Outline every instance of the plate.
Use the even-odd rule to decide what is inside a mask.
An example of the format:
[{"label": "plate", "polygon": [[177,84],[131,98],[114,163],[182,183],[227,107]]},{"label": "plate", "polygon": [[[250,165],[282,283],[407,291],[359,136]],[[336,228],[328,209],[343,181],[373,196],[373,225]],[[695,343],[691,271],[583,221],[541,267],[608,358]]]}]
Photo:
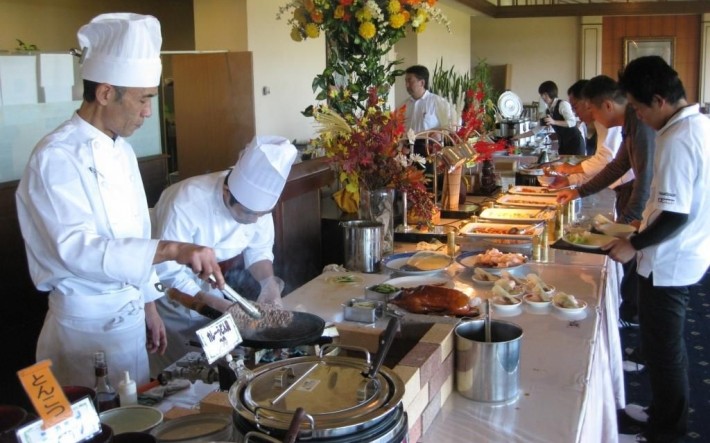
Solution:
[{"label": "plate", "polygon": [[[489,223],[468,223],[460,229],[460,234],[469,237],[482,238],[510,239],[531,241],[533,235],[542,231],[541,227],[534,229],[530,229],[532,225],[526,224]],[[509,232],[512,228],[516,228],[520,231],[525,230],[530,230],[522,234],[518,233],[514,234]]]},{"label": "plate", "polygon": [[586,308],[587,307],[587,303],[586,302],[582,300],[578,300],[579,307],[575,308],[565,308],[556,304],[557,303],[552,303],[552,306],[559,311],[562,312],[570,314],[575,314],[583,312]]},{"label": "plate", "polygon": [[559,191],[551,190],[547,187],[539,186],[514,186],[509,188],[507,192],[511,194],[532,195],[545,195],[549,196],[554,194]]},{"label": "plate", "polygon": [[531,195],[525,195],[505,194],[497,199],[496,203],[505,205],[523,207],[536,207],[557,206],[556,195],[545,196]]},{"label": "plate", "polygon": [[608,235],[589,233],[587,239],[588,243],[583,244],[574,242],[568,239],[569,233],[562,237],[563,241],[567,242],[569,244],[579,248],[586,249],[600,249],[604,245],[608,243],[616,238]]},{"label": "plate", "polygon": [[510,119],[514,119],[518,118],[521,114],[523,107],[521,99],[514,93],[510,91],[505,91],[498,97],[497,105],[501,115],[505,118]]},{"label": "plate", "polygon": [[133,406],[125,406],[112,409],[102,412],[99,416],[101,422],[111,427],[115,435],[128,432],[146,432],[160,424],[163,420],[163,413],[158,409],[153,407],[138,405]]},{"label": "plate", "polygon": [[547,301],[538,301],[532,297],[536,297],[532,294],[527,294],[523,296],[523,301],[529,305],[537,308],[541,308],[549,306],[552,303],[551,300]]},{"label": "plate", "polygon": [[474,263],[476,255],[486,252],[484,251],[469,251],[460,254],[455,258],[456,262],[465,267],[471,269],[480,268],[492,273],[498,273],[504,271],[509,271],[520,267],[524,265],[525,263],[513,266],[505,267],[490,267],[480,266]]},{"label": "plate", "polygon": [[619,238],[629,238],[636,230],[636,228],[632,226],[627,224],[613,223],[607,223],[605,224],[595,225],[595,229],[596,229],[606,235]]},{"label": "plate", "polygon": [[503,222],[531,223],[535,223],[546,218],[550,218],[554,216],[554,211],[547,211],[541,213],[539,209],[495,208],[486,208],[480,214],[479,219]]},{"label": "plate", "polygon": [[[412,252],[392,254],[384,258],[382,261],[383,266],[390,271],[405,275],[419,276],[424,275],[434,275],[446,269],[453,261],[450,257],[445,266],[442,266],[436,269],[428,270],[402,270],[401,268],[406,265],[409,259],[415,254],[420,251]],[[443,256],[445,254],[439,254]]]},{"label": "plate", "polygon": [[515,304],[509,304],[504,301],[502,297],[491,297],[491,303],[497,311],[506,312],[512,311],[517,309],[522,305],[522,301],[518,299],[518,302]]},{"label": "plate", "polygon": [[[407,276],[403,277],[398,277],[382,282],[398,288],[411,288],[426,285],[430,285],[435,286],[440,285],[449,288],[454,288],[454,283],[451,279],[439,277],[427,276]],[[399,295],[399,291],[390,295],[390,298]]]}]

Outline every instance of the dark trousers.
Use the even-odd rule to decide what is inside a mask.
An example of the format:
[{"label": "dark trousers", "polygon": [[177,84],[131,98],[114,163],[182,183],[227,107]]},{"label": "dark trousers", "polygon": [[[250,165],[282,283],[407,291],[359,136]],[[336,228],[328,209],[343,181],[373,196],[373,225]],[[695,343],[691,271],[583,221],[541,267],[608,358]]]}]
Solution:
[{"label": "dark trousers", "polygon": [[686,434],[688,417],[689,397],[688,361],[684,337],[684,327],[686,319],[686,309],[689,298],[689,288],[684,286],[680,287],[661,287],[653,285],[653,274],[646,278],[639,275],[639,314],[642,351],[644,355],[649,374],[652,398],[649,410],[649,418],[646,436],[650,442],[681,442]]}]

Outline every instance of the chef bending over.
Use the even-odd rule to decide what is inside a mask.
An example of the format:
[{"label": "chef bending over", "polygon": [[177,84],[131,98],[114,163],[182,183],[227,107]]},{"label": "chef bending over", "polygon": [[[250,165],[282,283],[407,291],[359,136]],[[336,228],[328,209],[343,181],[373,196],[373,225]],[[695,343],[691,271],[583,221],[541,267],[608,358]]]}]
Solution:
[{"label": "chef bending over", "polygon": [[[220,263],[233,262],[236,256],[243,256],[244,266],[259,284],[260,292],[256,302],[281,305],[282,280],[274,276],[273,261],[274,227],[272,213],[284,187],[297,153],[296,148],[285,138],[274,136],[254,137],[247,146],[233,169],[189,178],[173,185],[164,191],[154,210],[154,237],[170,240],[192,242],[212,246]],[[165,324],[168,336],[168,348],[165,355],[151,355],[151,371],[155,376],[168,365],[178,360],[191,350],[187,342],[196,338],[195,332],[211,320],[165,297],[155,302]],[[205,304],[224,312],[231,303],[224,299],[219,291],[200,281],[188,267],[167,261],[157,266],[160,279],[165,286],[196,297]]]},{"label": "chef bending over", "polygon": [[94,386],[93,352],[105,350],[111,379],[116,387],[126,369],[139,384],[149,380],[148,352],[163,352],[166,346],[165,329],[153,302],[162,295],[154,286],[158,281],[153,264],[174,260],[188,266],[203,280],[214,273],[218,286],[223,286],[224,279],[212,249],[187,243],[153,240],[145,194],[135,154],[125,138],[132,135],[152,113],[151,99],[157,95],[161,71],[159,53],[162,39],[158,20],[153,17],[127,13],[101,14],[79,30],[78,37],[82,50],[81,74],[84,81],[83,101],[74,115],[38,143],[31,155],[17,190],[16,198],[19,221],[25,242],[30,273],[36,288],[49,292],[49,309],[38,341],[36,356],[38,360],[51,359],[53,371],[61,385]]}]

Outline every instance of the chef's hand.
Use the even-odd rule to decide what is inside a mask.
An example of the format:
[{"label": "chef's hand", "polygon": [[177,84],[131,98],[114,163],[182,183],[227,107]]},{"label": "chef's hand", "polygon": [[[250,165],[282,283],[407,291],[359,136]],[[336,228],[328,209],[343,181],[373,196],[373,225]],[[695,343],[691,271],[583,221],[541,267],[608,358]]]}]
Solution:
[{"label": "chef's hand", "polygon": [[261,287],[261,291],[257,299],[257,303],[268,303],[273,304],[279,307],[283,306],[281,299],[281,293],[285,284],[279,277],[271,276],[259,281]]},{"label": "chef's hand", "polygon": [[219,265],[213,250],[207,247],[189,243],[161,240],[158,245],[154,259],[153,264],[159,263],[170,260],[173,260],[181,264],[189,266],[198,276],[201,280],[206,280],[213,274],[216,280],[216,286],[221,289],[224,288],[225,281]]},{"label": "chef's hand", "polygon": [[556,200],[558,204],[564,204],[576,199],[579,198],[579,192],[575,189],[569,189],[567,190],[563,190],[558,193]]},{"label": "chef's hand", "polygon": [[554,181],[549,185],[549,189],[558,189],[564,187],[569,186],[569,181],[567,177],[560,176],[556,176]]},{"label": "chef's hand", "polygon": [[616,238],[600,248],[605,251],[609,251],[609,256],[617,262],[626,263],[635,257],[636,251],[628,239]]},{"label": "chef's hand", "polygon": [[149,353],[157,353],[163,355],[167,347],[167,337],[165,327],[163,321],[158,313],[154,302],[145,303],[146,338],[146,347]]}]

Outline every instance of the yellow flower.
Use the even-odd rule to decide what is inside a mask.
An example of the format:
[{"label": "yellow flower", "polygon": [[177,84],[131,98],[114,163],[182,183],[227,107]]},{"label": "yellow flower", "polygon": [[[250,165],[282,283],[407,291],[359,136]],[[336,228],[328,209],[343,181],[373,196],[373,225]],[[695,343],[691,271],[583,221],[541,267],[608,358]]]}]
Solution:
[{"label": "yellow flower", "polygon": [[421,33],[425,31],[426,27],[426,22],[422,22],[416,29],[416,32],[419,33]]},{"label": "yellow flower", "polygon": [[337,6],[334,12],[334,18],[338,19],[342,19],[343,18],[345,14],[345,10],[343,6],[342,5],[338,5],[340,6]]},{"label": "yellow flower", "polygon": [[290,35],[293,41],[298,42],[302,41],[303,37],[301,32],[297,27],[293,27],[291,31]]},{"label": "yellow flower", "polygon": [[388,10],[391,14],[395,14],[399,12],[401,9],[401,5],[399,1],[397,0],[391,0],[388,5]]},{"label": "yellow flower", "polygon": [[372,18],[372,14],[369,8],[365,7],[355,12],[355,16],[358,21],[363,22],[370,21]]},{"label": "yellow flower", "polygon": [[374,24],[368,21],[361,23],[359,30],[359,35],[366,40],[370,40],[375,36],[376,32],[376,28]]},{"label": "yellow flower", "polygon": [[305,27],[304,31],[305,31],[306,36],[309,38],[315,38],[319,37],[320,33],[320,31],[318,27],[315,23],[308,23]]},{"label": "yellow flower", "polygon": [[389,22],[391,27],[395,29],[399,29],[400,28],[406,23],[406,20],[403,14],[399,13],[398,14],[394,14],[390,16]]}]

